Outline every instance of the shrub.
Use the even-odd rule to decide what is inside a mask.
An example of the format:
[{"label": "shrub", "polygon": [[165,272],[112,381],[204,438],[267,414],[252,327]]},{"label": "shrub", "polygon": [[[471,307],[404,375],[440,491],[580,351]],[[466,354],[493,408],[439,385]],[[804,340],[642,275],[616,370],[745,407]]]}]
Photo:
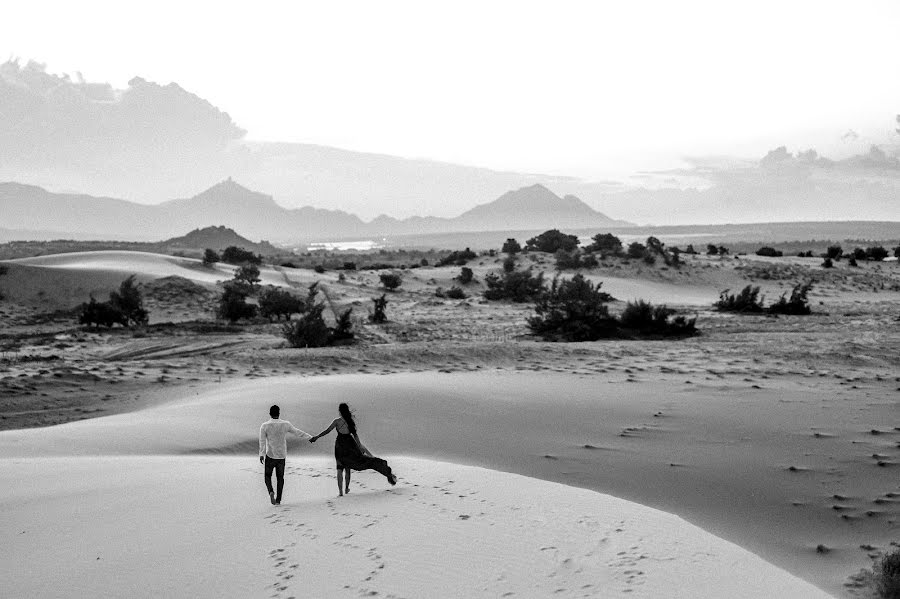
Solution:
[{"label": "shrub", "polygon": [[648,255],[647,248],[642,244],[638,242],[633,242],[628,246],[627,253],[627,257],[634,259],[641,259]]},{"label": "shrub", "polygon": [[204,266],[209,267],[220,261],[221,259],[218,253],[214,250],[210,248],[206,248],[203,257],[202,262]]},{"label": "shrub", "polygon": [[560,250],[571,252],[575,250],[579,243],[577,236],[565,234],[556,229],[552,229],[544,232],[537,236],[528,240],[525,246],[527,250],[539,251],[549,253],[554,253]]},{"label": "shrub", "polygon": [[721,292],[719,300],[714,305],[718,311],[733,312],[746,312],[757,313],[763,311],[762,299],[759,295],[760,287],[748,285],[738,294],[734,294],[728,295],[728,289]]},{"label": "shrub", "polygon": [[290,261],[286,261],[281,263],[280,264],[281,267],[292,268],[297,268],[296,264]]},{"label": "shrub", "polygon": [[351,320],[352,308],[348,308],[337,317],[335,328],[330,328],[329,345],[338,345],[349,344],[353,340],[355,336],[352,330],[352,322]]},{"label": "shrub", "polygon": [[647,253],[642,257],[643,262],[649,265],[654,265],[656,261],[656,259],[653,254],[649,253]]},{"label": "shrub", "polygon": [[401,276],[397,273],[383,273],[379,275],[382,286],[387,290],[391,291],[397,288],[402,284],[402,280]]},{"label": "shrub", "polygon": [[501,249],[501,252],[511,255],[514,255],[521,252],[522,248],[518,241],[514,238],[508,238],[504,243]]},{"label": "shrub", "polygon": [[315,273],[321,274],[325,272],[326,270],[324,266],[320,264],[316,264],[313,269]]},{"label": "shrub", "polygon": [[127,321],[122,313],[111,305],[109,302],[98,302],[91,296],[90,301],[81,305],[78,321],[80,324],[89,326],[93,325],[98,328],[101,326],[111,327],[115,324],[127,325]]},{"label": "shrub", "polygon": [[851,255],[848,260],[848,266],[853,267],[858,267],[858,265],[857,261],[855,257]]},{"label": "shrub", "polygon": [[[900,260],[900,245],[899,245],[893,249],[893,256],[898,259],[899,262]],[[0,267],[1,268],[3,268],[4,267]]]},{"label": "shrub", "polygon": [[465,299],[468,297],[462,289],[456,286],[454,286],[442,294],[447,298],[452,299]]},{"label": "shrub", "polygon": [[628,302],[619,319],[619,323],[622,328],[635,330],[643,334],[670,336],[690,336],[696,334],[696,318],[688,320],[683,316],[678,316],[670,321],[670,317],[676,312],[664,305],[656,306],[643,300],[639,300],[635,302]]},{"label": "shrub", "polygon": [[558,270],[577,269],[581,266],[579,253],[577,251],[569,252],[561,249],[555,252],[556,267]]},{"label": "shrub", "polygon": [[259,311],[260,315],[271,320],[274,316],[276,320],[283,316],[288,320],[292,314],[305,312],[306,304],[302,298],[297,297],[287,290],[272,286],[269,286],[260,293],[258,300]]},{"label": "shrub", "polygon": [[708,244],[707,247],[707,255],[718,255],[719,251],[719,247],[712,244]]},{"label": "shrub", "polygon": [[356,263],[351,261],[345,261],[342,266],[343,270],[351,270],[356,271],[357,267]]},{"label": "shrub", "polygon": [[474,279],[474,275],[472,269],[468,267],[462,267],[459,275],[455,278],[460,284],[465,285],[471,283]]},{"label": "shrub", "polygon": [[827,257],[825,257],[824,261],[823,259],[822,267],[827,268],[833,268],[834,266],[832,259],[833,258]]},{"label": "shrub", "polygon": [[510,272],[506,272],[501,276],[490,272],[485,278],[486,289],[483,294],[484,299],[493,301],[506,300],[519,303],[533,300],[540,295],[544,288],[543,276],[542,272],[535,276],[530,269],[524,270],[514,270]]},{"label": "shrub", "polygon": [[756,251],[756,255],[760,256],[771,257],[783,257],[783,252],[768,246],[763,246]]},{"label": "shrub", "polygon": [[321,302],[310,307],[298,320],[285,323],[282,327],[282,334],[291,347],[299,348],[306,347],[323,347],[329,345],[330,329],[326,324],[322,315],[325,305]]},{"label": "shrub", "polygon": [[429,261],[425,258],[423,257],[420,261],[420,265],[421,267],[425,267],[429,266]]},{"label": "shrub", "polygon": [[602,255],[621,255],[623,247],[621,240],[616,236],[610,233],[593,235],[592,239],[592,243],[584,249],[589,252],[598,252]]},{"label": "shrub", "polygon": [[874,246],[866,249],[866,259],[874,261],[882,261],[889,256],[889,252],[885,248],[881,246]]},{"label": "shrub", "polygon": [[528,325],[534,333],[549,341],[590,341],[615,335],[616,329],[616,320],[609,315],[606,303],[611,297],[600,289],[601,284],[596,285],[577,273],[573,278],[560,280],[557,276],[553,281],[550,288],[543,291],[537,299],[535,306],[535,316],[527,318]]},{"label": "shrub", "polygon": [[695,255],[699,253],[695,250],[695,249],[692,244],[688,244],[684,252],[685,253],[691,255]]},{"label": "shrub", "polygon": [[807,296],[812,286],[811,283],[797,284],[791,292],[790,299],[786,299],[786,294],[782,294],[778,301],[769,306],[767,312],[775,314],[802,315],[811,314]]},{"label": "shrub", "polygon": [[374,323],[382,323],[386,321],[386,306],[388,302],[384,294],[379,298],[373,298],[374,306],[374,312],[370,317],[370,321]]},{"label": "shrub", "polygon": [[247,263],[248,264],[255,264],[257,265],[262,263],[262,257],[257,255],[250,251],[234,246],[229,246],[222,252],[221,259],[224,262],[236,265]]},{"label": "shrub", "polygon": [[877,592],[882,599],[900,599],[900,549],[896,549],[882,556],[875,565],[874,569],[874,578],[875,588]]},{"label": "shrub", "polygon": [[470,260],[477,258],[477,254],[473,252],[467,247],[465,250],[452,252],[446,256],[442,257],[436,264],[436,266],[440,267],[448,265],[452,265],[463,266]]},{"label": "shrub", "polygon": [[581,267],[589,269],[599,267],[599,262],[592,252],[581,256]]},{"label": "shrub", "polygon": [[826,257],[830,258],[833,260],[838,260],[842,257],[843,253],[843,248],[839,245],[831,245],[826,250]]},{"label": "shrub", "polygon": [[867,260],[867,254],[865,249],[861,248],[854,248],[852,256],[855,260]]},{"label": "shrub", "polygon": [[516,260],[513,256],[509,256],[503,260],[502,264],[502,268],[505,273],[513,272],[516,267]]}]

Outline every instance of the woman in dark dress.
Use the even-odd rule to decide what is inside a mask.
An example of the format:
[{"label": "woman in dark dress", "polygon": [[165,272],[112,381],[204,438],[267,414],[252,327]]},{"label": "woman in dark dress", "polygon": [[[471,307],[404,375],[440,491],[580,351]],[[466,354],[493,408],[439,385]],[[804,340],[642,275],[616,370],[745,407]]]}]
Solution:
[{"label": "woman in dark dress", "polygon": [[384,475],[392,486],[397,483],[397,477],[393,474],[390,467],[385,460],[373,456],[362,443],[358,436],[354,419],[347,404],[342,402],[339,406],[340,417],[336,418],[326,430],[311,438],[309,442],[314,442],[321,437],[336,429],[337,435],[335,446],[335,454],[339,492],[340,497],[349,492],[349,485],[351,477],[351,470],[361,470],[372,469]]}]

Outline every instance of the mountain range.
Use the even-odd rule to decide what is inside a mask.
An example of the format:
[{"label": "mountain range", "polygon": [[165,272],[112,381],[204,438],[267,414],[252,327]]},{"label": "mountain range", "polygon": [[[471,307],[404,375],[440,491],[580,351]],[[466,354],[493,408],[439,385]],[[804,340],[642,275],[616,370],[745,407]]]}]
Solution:
[{"label": "mountain range", "polygon": [[[68,234],[81,238],[151,240],[167,239],[188,230],[218,225],[240,230],[247,237],[289,243],[361,237],[480,231],[630,226],[628,222],[611,219],[570,194],[561,198],[540,183],[508,192],[493,201],[476,206],[455,218],[417,217],[402,219],[380,216],[368,222],[349,212],[308,207],[289,209],[277,204],[272,196],[247,189],[229,178],[190,198],[172,200],[154,205],[139,204],[119,199],[86,195],[53,193],[39,187],[12,182],[0,183],[0,221],[6,229],[28,231],[32,238],[40,237],[40,231],[52,232],[53,239]],[[7,231],[5,236],[12,237],[16,231]]]}]

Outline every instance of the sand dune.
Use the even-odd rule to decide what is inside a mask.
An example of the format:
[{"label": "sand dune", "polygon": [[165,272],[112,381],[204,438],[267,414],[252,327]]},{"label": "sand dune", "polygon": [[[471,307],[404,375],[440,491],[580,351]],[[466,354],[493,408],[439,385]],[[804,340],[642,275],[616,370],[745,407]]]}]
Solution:
[{"label": "sand dune", "polygon": [[[298,387],[292,385],[260,395],[258,386],[243,383],[228,391],[220,387],[140,411],[42,429],[0,432],[0,527],[15,533],[0,549],[0,557],[10,573],[4,583],[13,597],[65,594],[74,596],[269,597],[313,596],[476,597],[516,596],[611,597],[828,597],[825,593],[753,555],[670,514],[599,493],[496,471],[412,458],[393,458],[402,483],[391,489],[377,474],[357,474],[351,496],[336,499],[328,443],[295,445],[289,465],[287,500],[281,508],[268,505],[252,445],[261,409],[275,396],[294,396],[293,413],[310,420]],[[239,456],[200,455],[196,453],[243,453]]]}]

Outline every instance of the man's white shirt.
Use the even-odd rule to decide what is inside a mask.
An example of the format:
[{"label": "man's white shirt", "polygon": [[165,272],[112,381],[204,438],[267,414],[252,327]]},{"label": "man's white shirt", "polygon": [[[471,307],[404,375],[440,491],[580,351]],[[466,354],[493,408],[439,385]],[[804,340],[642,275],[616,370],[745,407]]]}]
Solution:
[{"label": "man's white shirt", "polygon": [[259,433],[259,456],[267,456],[274,459],[285,459],[287,450],[286,436],[289,432],[297,435],[302,439],[309,439],[313,436],[295,427],[288,421],[280,419],[270,419],[262,424]]}]

